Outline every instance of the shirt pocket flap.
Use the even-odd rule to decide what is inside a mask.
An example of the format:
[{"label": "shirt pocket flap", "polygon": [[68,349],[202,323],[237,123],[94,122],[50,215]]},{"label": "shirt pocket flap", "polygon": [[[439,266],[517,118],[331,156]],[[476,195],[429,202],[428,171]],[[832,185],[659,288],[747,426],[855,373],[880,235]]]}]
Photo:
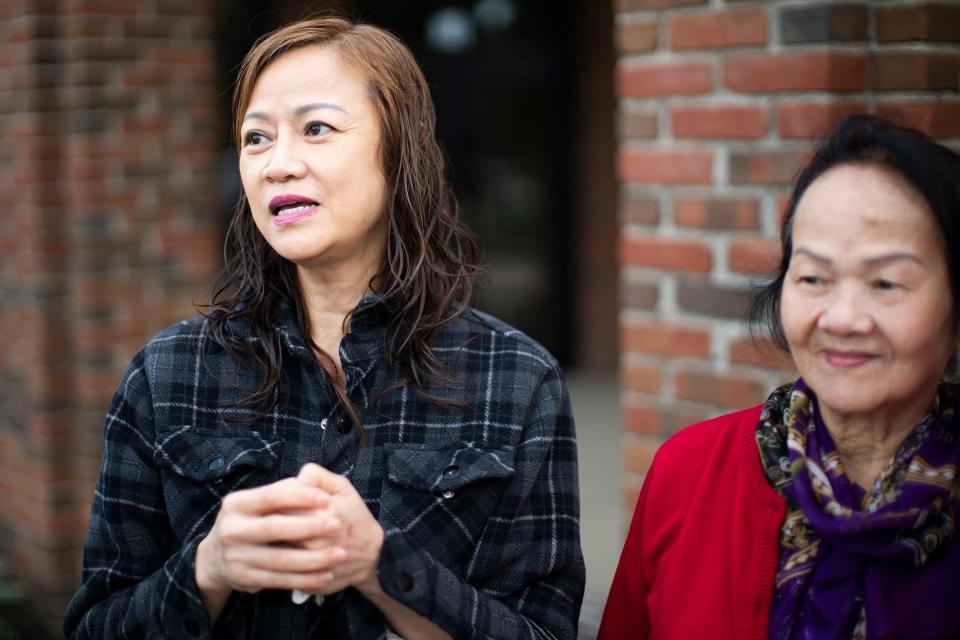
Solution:
[{"label": "shirt pocket flap", "polygon": [[387,468],[389,481],[397,485],[426,492],[443,492],[455,490],[468,484],[480,480],[509,478],[515,473],[512,457],[508,451],[468,448],[437,451],[433,450],[397,449],[389,453]]},{"label": "shirt pocket flap", "polygon": [[252,432],[232,435],[201,433],[187,426],[171,427],[168,433],[158,433],[158,440],[154,455],[154,462],[174,473],[192,480],[204,482],[220,479],[238,469],[269,469],[277,464],[280,445],[280,439]]}]

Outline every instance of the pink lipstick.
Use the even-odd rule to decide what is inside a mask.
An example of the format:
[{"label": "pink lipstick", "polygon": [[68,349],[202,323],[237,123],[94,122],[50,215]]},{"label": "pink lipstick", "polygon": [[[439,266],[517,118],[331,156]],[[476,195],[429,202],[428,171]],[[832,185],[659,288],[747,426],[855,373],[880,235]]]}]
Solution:
[{"label": "pink lipstick", "polygon": [[874,356],[870,353],[857,351],[845,351],[828,349],[823,352],[827,361],[831,365],[838,368],[853,368],[861,366],[872,360]]},{"label": "pink lipstick", "polygon": [[312,199],[294,194],[284,194],[271,199],[268,206],[271,213],[274,217],[273,220],[274,224],[282,225],[291,223],[309,216],[316,212],[318,207],[318,203]]}]

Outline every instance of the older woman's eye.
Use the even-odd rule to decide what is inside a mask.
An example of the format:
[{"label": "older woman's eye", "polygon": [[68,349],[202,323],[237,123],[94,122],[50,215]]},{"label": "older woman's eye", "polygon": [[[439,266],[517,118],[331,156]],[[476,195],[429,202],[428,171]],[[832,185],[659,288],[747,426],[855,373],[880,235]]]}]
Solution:
[{"label": "older woman's eye", "polygon": [[874,289],[875,288],[882,291],[890,291],[895,290],[900,288],[900,285],[898,283],[888,280],[883,279],[879,279],[873,282]]},{"label": "older woman's eye", "polygon": [[321,136],[333,130],[329,125],[321,122],[311,122],[305,127],[306,134],[310,136]]},{"label": "older woman's eye", "polygon": [[811,286],[819,286],[825,283],[824,279],[818,276],[810,275],[802,275],[798,277],[798,283]]}]

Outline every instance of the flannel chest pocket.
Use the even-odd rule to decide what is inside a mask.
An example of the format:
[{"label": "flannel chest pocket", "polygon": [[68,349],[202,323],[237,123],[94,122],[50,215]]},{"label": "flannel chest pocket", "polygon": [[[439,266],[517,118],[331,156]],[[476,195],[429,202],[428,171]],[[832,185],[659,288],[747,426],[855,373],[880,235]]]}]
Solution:
[{"label": "flannel chest pocket", "polygon": [[393,449],[386,452],[386,480],[381,498],[380,516],[385,525],[399,528],[436,557],[465,557],[477,542],[503,491],[505,484],[515,474],[512,451],[466,447],[440,450],[412,449]]},{"label": "flannel chest pocket", "polygon": [[187,533],[201,520],[209,520],[207,529],[211,526],[221,499],[227,494],[236,490],[268,484],[278,479],[281,442],[278,438],[251,431],[228,433],[201,431],[189,425],[181,425],[158,429],[153,461],[160,467],[168,513],[175,531]]}]

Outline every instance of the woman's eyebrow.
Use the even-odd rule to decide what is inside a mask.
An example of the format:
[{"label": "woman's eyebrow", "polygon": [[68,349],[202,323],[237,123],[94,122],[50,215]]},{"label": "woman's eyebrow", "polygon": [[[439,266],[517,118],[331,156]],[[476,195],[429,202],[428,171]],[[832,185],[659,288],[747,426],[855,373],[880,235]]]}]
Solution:
[{"label": "woman's eyebrow", "polygon": [[337,110],[349,115],[349,112],[341,106],[334,103],[324,102],[320,102],[318,103],[312,103],[299,106],[294,111],[294,115],[301,115],[307,112],[316,110],[329,109]]},{"label": "woman's eyebrow", "polygon": [[[869,266],[873,266],[902,260],[906,260],[922,264],[924,263],[918,256],[910,252],[892,252],[885,254],[866,258],[861,262]],[[832,264],[832,260],[824,256],[818,254],[806,248],[801,247],[794,250],[794,255],[804,255],[815,261],[828,266]]]},{"label": "woman's eyebrow", "polygon": [[[310,111],[326,109],[333,109],[344,113],[350,115],[348,111],[338,104],[326,102],[313,103],[305,104],[295,108],[293,113],[298,116]],[[242,120],[254,119],[267,121],[270,120],[270,115],[265,112],[256,111],[247,113]]]},{"label": "woman's eyebrow", "polygon": [[892,262],[902,260],[906,260],[915,262],[919,264],[923,264],[923,262],[918,256],[913,253],[907,252],[892,252],[894,253],[885,254],[869,258],[863,260],[864,263],[870,265],[874,265]]},{"label": "woman's eyebrow", "polygon": [[799,247],[794,250],[794,256],[801,255],[805,255],[815,261],[828,266],[832,264],[832,260],[824,256],[818,254],[808,249],[801,247]]}]

